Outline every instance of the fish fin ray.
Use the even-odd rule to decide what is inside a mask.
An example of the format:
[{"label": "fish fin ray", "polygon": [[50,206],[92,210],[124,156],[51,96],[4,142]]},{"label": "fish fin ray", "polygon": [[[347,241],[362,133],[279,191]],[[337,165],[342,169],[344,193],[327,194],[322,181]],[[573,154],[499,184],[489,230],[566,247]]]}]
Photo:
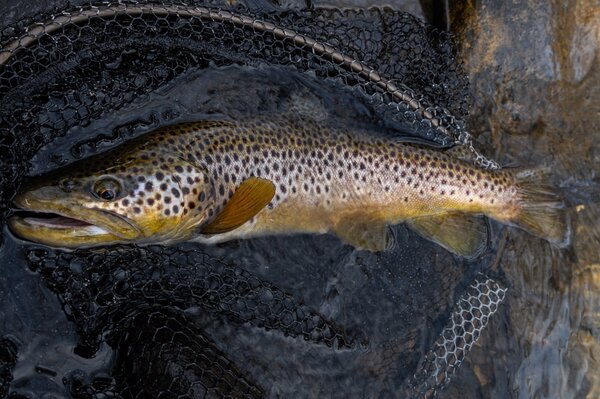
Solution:
[{"label": "fish fin ray", "polygon": [[275,193],[275,187],[270,180],[254,177],[245,180],[237,189],[220,213],[207,225],[202,228],[202,234],[221,234],[238,228],[257,214],[271,201]]},{"label": "fish fin ray", "polygon": [[453,253],[468,258],[473,258],[478,256],[485,250],[487,243],[488,231],[487,224],[484,218],[480,216],[472,216],[461,213],[450,213],[437,216],[424,217],[413,219],[407,221],[410,227],[424,237],[438,244]]},{"label": "fish fin ray", "polygon": [[515,173],[516,182],[520,196],[521,209],[517,217],[508,222],[523,229],[532,234],[545,239],[557,246],[564,247],[570,243],[570,233],[569,220],[563,200],[556,192],[554,187],[549,183],[548,174],[548,169],[541,168],[539,169],[521,169]]},{"label": "fish fin ray", "polygon": [[373,252],[384,251],[390,247],[391,238],[388,227],[385,222],[380,219],[361,215],[350,215],[341,219],[336,225],[334,229],[335,234],[344,242],[353,246],[358,249],[361,249]]}]

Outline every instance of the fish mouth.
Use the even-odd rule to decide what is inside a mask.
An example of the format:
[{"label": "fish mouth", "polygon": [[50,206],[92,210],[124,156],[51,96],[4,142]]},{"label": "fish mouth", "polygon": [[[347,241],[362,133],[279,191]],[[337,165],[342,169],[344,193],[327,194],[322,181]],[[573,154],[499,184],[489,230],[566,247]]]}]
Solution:
[{"label": "fish mouth", "polygon": [[23,239],[55,247],[72,248],[79,248],[130,242],[140,236],[140,230],[126,218],[122,216],[109,211],[98,209],[90,209],[79,206],[66,207],[34,200],[17,197],[14,202],[18,207],[15,214],[9,219],[8,224],[12,232]]}]

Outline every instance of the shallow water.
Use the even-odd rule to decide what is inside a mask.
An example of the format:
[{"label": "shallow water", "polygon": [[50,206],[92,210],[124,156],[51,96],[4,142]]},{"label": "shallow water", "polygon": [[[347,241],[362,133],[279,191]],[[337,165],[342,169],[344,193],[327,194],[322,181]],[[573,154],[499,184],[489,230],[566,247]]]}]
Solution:
[{"label": "shallow water", "polygon": [[[290,303],[303,303],[356,339],[347,349],[290,336],[285,327],[266,329],[252,318],[241,322],[224,310],[226,302],[205,302],[184,309],[189,321],[270,397],[393,397],[432,345],[450,315],[453,304],[479,271],[495,274],[508,288],[508,297],[441,397],[596,397],[600,394],[599,333],[600,246],[598,182],[598,67],[588,63],[589,55],[565,57],[560,42],[574,54],[581,46],[595,54],[596,43],[584,33],[599,27],[592,20],[572,21],[574,35],[564,38],[558,29],[546,28],[548,20],[565,20],[560,11],[536,6],[534,14],[524,2],[516,9],[476,2],[465,10],[455,10],[452,26],[462,40],[459,50],[471,82],[474,102],[469,128],[487,153],[503,164],[545,164],[552,168],[555,181],[565,192],[573,219],[573,246],[561,251],[520,231],[493,225],[490,247],[486,255],[474,262],[461,261],[400,225],[394,229],[396,244],[392,251],[374,255],[354,250],[330,235],[281,237],[229,242],[215,247],[179,246],[176,251],[205,253],[261,280],[291,295]],[[81,264],[54,252],[38,255],[39,248],[14,239],[5,229],[0,262],[0,336],[8,336],[18,345],[18,360],[13,370],[12,393],[35,396],[52,391],[56,397],[67,397],[76,381],[91,382],[111,379],[111,368],[118,354],[104,342],[90,354],[82,349],[78,313],[68,308],[77,292],[90,296],[90,303],[97,303],[101,291],[116,292],[117,283],[97,276],[103,267],[80,268]],[[289,94],[298,93],[339,123],[376,123],[368,104],[332,87],[322,87],[311,78],[276,68],[229,67],[185,72],[177,80],[111,114],[70,130],[68,134],[51,142],[33,157],[29,174],[36,174],[104,149],[166,123],[210,117],[231,117],[258,112],[284,112]],[[93,256],[110,259],[108,249],[75,254],[75,260]],[[106,266],[117,276],[129,266],[109,261]],[[515,49],[512,44],[516,36],[531,39]],[[134,289],[111,300],[136,298]],[[243,300],[243,289],[233,293]]]}]

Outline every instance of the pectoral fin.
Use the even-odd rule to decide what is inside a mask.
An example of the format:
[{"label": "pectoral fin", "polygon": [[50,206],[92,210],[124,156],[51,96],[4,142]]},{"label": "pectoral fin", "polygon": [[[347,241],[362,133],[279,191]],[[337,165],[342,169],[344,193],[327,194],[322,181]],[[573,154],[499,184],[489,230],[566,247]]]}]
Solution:
[{"label": "pectoral fin", "polygon": [[389,229],[385,223],[380,219],[358,216],[357,217],[349,216],[344,218],[336,225],[334,230],[336,235],[343,241],[353,246],[358,249],[362,249],[375,252],[386,250],[390,244],[390,238]]},{"label": "pectoral fin", "polygon": [[450,251],[458,255],[468,258],[472,258],[478,256],[485,249],[487,242],[487,225],[485,220],[481,217],[470,216],[460,213],[453,213],[439,216],[418,218],[410,220],[407,223],[416,231],[424,237],[433,241]]},{"label": "pectoral fin", "polygon": [[202,234],[221,234],[236,229],[260,212],[272,199],[275,193],[275,187],[271,181],[255,177],[252,177],[245,180],[238,188],[220,213],[209,224],[202,228]]}]

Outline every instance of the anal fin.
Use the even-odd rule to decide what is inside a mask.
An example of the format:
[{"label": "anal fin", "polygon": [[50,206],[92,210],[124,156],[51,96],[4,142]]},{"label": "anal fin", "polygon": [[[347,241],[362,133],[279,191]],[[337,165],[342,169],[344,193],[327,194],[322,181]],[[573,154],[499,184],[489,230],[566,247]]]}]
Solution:
[{"label": "anal fin", "polygon": [[359,216],[349,215],[340,220],[336,225],[334,229],[335,234],[344,242],[353,246],[356,248],[374,252],[383,251],[389,248],[391,239],[389,229],[383,220],[360,215]]},{"label": "anal fin", "polygon": [[481,254],[487,245],[487,239],[488,233],[487,224],[484,218],[480,216],[474,216],[461,213],[450,213],[442,215],[418,218],[407,221],[410,227],[426,238],[440,245],[449,251],[461,256],[468,258],[473,258]]}]

